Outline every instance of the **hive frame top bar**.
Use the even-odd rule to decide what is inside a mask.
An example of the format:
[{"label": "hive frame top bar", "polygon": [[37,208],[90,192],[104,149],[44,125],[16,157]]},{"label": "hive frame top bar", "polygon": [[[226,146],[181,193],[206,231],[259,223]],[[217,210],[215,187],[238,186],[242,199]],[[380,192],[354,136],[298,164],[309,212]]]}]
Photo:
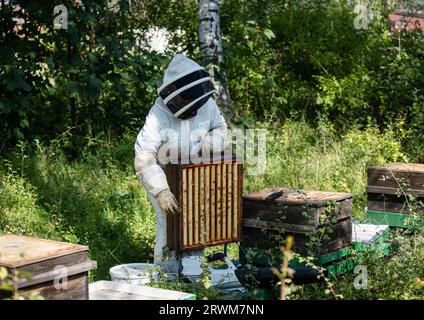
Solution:
[{"label": "hive frame top bar", "polygon": [[180,166],[184,168],[189,167],[193,167],[197,166],[217,164],[224,163],[230,163],[243,164],[243,157],[233,153],[221,152],[222,153],[217,153],[206,156],[201,156],[194,159],[183,161],[180,159],[171,158],[169,163],[166,165],[176,165]]}]

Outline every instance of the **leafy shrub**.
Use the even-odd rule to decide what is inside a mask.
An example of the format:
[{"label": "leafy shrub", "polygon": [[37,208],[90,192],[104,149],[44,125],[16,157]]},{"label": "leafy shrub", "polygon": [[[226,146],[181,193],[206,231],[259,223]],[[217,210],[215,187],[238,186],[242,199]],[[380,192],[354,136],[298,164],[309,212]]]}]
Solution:
[{"label": "leafy shrub", "polygon": [[[369,165],[375,165],[389,162],[406,160],[406,156],[402,153],[400,144],[392,130],[381,134],[376,127],[370,127],[364,130],[352,129],[340,137],[335,131],[321,122],[316,129],[303,122],[286,122],[280,130],[269,130],[267,137],[267,157],[266,170],[264,175],[245,176],[245,187],[246,191],[260,190],[266,188],[282,186],[292,188],[333,191],[346,192],[352,192],[354,196],[354,213],[357,218],[364,218],[364,209],[366,205],[365,187],[367,182],[367,175],[366,170]],[[263,127],[271,127],[271,125],[263,124]]]}]

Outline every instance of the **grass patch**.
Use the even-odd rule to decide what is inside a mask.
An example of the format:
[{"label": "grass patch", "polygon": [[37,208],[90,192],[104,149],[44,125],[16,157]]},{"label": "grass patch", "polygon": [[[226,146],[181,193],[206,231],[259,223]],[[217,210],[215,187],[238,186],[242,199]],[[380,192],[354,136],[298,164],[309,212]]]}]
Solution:
[{"label": "grass patch", "polygon": [[[0,161],[0,233],[15,233],[89,245],[91,259],[98,261],[98,269],[92,273],[92,280],[109,279],[108,269],[116,264],[152,261],[155,232],[155,214],[144,190],[140,186],[133,169],[133,153],[134,133],[116,141],[106,137],[88,140],[81,152],[81,157],[72,161],[67,158],[65,152],[68,141],[66,137],[61,137],[45,147],[36,141],[31,144],[20,144],[13,153]],[[354,214],[357,219],[363,218],[365,204],[366,169],[368,165],[408,159],[401,151],[401,146],[392,132],[380,133],[376,128],[353,129],[340,136],[324,125],[314,128],[302,122],[288,122],[280,128],[268,131],[267,150],[267,165],[265,174],[260,176],[245,176],[245,192],[276,186],[333,191],[350,192],[354,193]],[[319,298],[324,294],[309,289],[301,296]],[[231,245],[229,249],[230,258],[237,258],[237,245]],[[411,260],[422,261],[422,251],[417,250]],[[382,281],[377,289],[381,291],[385,285]],[[394,288],[387,285],[387,291],[393,293]],[[369,298],[365,295],[358,294],[359,298]],[[267,123],[258,125],[264,127],[270,127]],[[220,248],[207,250],[212,253]],[[410,272],[415,275],[416,269]]]}]

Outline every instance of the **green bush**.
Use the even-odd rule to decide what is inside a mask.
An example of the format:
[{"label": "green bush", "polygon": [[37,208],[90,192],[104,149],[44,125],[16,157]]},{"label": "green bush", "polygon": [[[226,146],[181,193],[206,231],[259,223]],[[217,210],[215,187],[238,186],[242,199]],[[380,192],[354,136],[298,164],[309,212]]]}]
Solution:
[{"label": "green bush", "polygon": [[[26,234],[89,245],[91,258],[98,262],[98,268],[94,273],[94,279],[108,279],[108,269],[119,262],[152,261],[155,231],[154,213],[144,190],[140,186],[130,165],[125,165],[123,169],[118,169],[119,156],[115,161],[112,154],[107,151],[116,149],[104,141],[97,141],[98,154],[90,153],[80,160],[69,162],[61,149],[54,146],[47,148],[37,144],[35,153],[22,161],[16,158],[20,170],[23,165],[22,178],[18,173],[2,170],[1,175],[0,209],[2,213],[0,225],[0,233],[9,233]],[[126,160],[132,158],[132,152],[126,154]],[[120,153],[120,147],[115,150]],[[119,146],[117,142],[113,145]]]},{"label": "green bush", "polygon": [[[366,204],[366,198],[365,187],[367,183],[367,166],[396,161],[406,161],[406,156],[402,153],[400,142],[396,140],[396,136],[391,130],[381,134],[377,128],[371,127],[364,130],[353,129],[340,136],[333,130],[324,124],[319,124],[316,129],[303,122],[287,122],[278,130],[272,130],[268,132],[266,170],[264,175],[245,177],[245,187],[246,191],[260,190],[266,188],[282,186],[292,188],[333,191],[354,193],[354,213],[357,218],[364,218],[364,211]],[[271,127],[267,123],[263,127]]]},{"label": "green bush", "polygon": [[[357,290],[354,286],[354,279],[359,275],[351,272],[340,276],[333,281],[334,289],[336,293],[342,295],[344,299],[354,300],[359,299],[373,300],[380,299],[390,299],[388,300],[398,299],[406,300],[415,299],[424,300],[424,270],[422,266],[424,262],[424,253],[423,246],[424,244],[423,229],[412,232],[408,231],[397,231],[392,234],[392,252],[390,256],[386,257],[382,257],[374,252],[370,252],[366,254],[358,255],[356,259],[357,263],[367,268],[367,288]],[[331,296],[323,295],[325,288],[325,284],[313,284],[303,286],[296,295],[295,299],[322,299],[331,298]]]}]

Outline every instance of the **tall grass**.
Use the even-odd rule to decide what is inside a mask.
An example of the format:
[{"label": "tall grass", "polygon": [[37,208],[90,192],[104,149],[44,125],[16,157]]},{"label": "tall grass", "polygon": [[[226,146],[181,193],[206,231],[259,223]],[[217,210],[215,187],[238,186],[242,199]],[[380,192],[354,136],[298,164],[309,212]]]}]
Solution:
[{"label": "tall grass", "polygon": [[[37,142],[17,146],[15,152],[0,160],[0,233],[18,233],[89,245],[91,258],[98,262],[98,270],[93,273],[94,280],[108,279],[108,268],[119,263],[152,261],[155,231],[154,213],[144,190],[140,186],[133,169],[133,144],[136,132],[116,141],[107,136],[88,140],[81,152],[81,158],[70,161],[65,152],[69,140],[66,134],[45,146]],[[355,197],[355,216],[362,218],[365,201],[366,169],[368,165],[406,159],[400,151],[400,144],[391,132],[381,134],[374,128],[351,130],[343,136],[339,136],[323,125],[314,128],[302,122],[288,122],[281,128],[268,132],[266,173],[261,176],[245,176],[245,192],[275,186],[353,192]]]},{"label": "tall grass", "polygon": [[[285,124],[281,129],[268,132],[266,171],[264,175],[256,176],[245,176],[245,190],[249,191],[272,187],[285,187],[326,191],[351,192],[354,196],[354,213],[356,218],[360,219],[364,218],[364,211],[366,204],[366,197],[365,188],[367,181],[367,166],[396,161],[407,161],[406,157],[401,151],[401,146],[394,133],[390,131],[381,134],[376,128],[370,127],[362,130],[358,129],[353,129],[340,136],[321,123],[316,129],[302,122],[291,122]],[[270,126],[262,125],[266,128]]]},{"label": "tall grass", "polygon": [[128,162],[124,164],[115,159],[111,151],[119,151],[120,143],[113,143],[117,148],[113,148],[111,142],[99,141],[90,145],[91,151],[83,150],[82,159],[69,162],[60,147],[54,142],[48,149],[36,143],[35,150],[23,162],[15,157],[12,165],[4,166],[0,174],[0,213],[0,233],[10,232],[31,235],[89,245],[91,258],[98,262],[98,270],[94,272],[94,279],[104,279],[108,277],[108,269],[115,264],[133,261],[147,261],[152,259],[155,233],[154,214],[144,190],[139,185],[130,163],[132,145],[129,139],[121,142],[126,146]]}]

